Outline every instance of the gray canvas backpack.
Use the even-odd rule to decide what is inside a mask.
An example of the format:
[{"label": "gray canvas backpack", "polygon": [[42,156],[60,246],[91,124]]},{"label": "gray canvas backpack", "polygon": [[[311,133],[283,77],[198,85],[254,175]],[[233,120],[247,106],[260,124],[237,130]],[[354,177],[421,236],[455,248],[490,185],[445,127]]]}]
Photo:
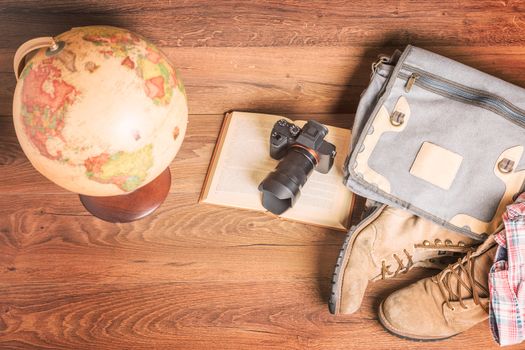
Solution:
[{"label": "gray canvas backpack", "polygon": [[525,182],[525,90],[509,83],[447,58],[409,45],[402,54],[398,51],[389,57],[382,57],[374,64],[371,82],[361,98],[355,118],[351,151],[345,166],[347,186],[359,195],[384,203],[403,208],[446,227],[474,238],[481,239],[494,232],[501,222],[501,215],[517,194],[523,191]]}]

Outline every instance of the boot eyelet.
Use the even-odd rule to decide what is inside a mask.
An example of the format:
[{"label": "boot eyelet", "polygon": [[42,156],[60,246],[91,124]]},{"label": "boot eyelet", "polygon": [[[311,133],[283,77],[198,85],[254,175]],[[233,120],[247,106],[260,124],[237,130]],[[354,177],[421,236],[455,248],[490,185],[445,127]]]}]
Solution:
[{"label": "boot eyelet", "polygon": [[431,243],[427,240],[424,240],[423,243],[424,246],[429,246],[430,244]]},{"label": "boot eyelet", "polygon": [[434,240],[435,245],[442,245],[442,241],[439,239],[435,239],[435,242]]},{"label": "boot eyelet", "polygon": [[458,244],[459,247],[465,247],[465,243],[463,241],[459,241]]},{"label": "boot eyelet", "polygon": [[448,240],[445,240],[445,245],[447,246],[451,246],[453,244],[451,240],[450,239],[446,239]]}]

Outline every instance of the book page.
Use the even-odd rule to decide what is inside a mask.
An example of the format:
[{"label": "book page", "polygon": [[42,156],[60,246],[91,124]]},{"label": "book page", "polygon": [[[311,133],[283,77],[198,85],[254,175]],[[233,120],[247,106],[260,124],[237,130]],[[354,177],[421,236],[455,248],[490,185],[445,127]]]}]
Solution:
[{"label": "book page", "polygon": [[[351,130],[325,125],[329,131],[325,139],[336,146],[337,153],[331,170],[326,174],[322,174],[316,171],[311,174],[301,191],[301,196],[294,207],[279,216],[303,222],[307,222],[311,218],[316,218],[315,222],[320,225],[334,227],[339,226],[344,229],[349,228],[351,211],[353,204],[353,194],[343,183],[343,176],[344,163],[349,151],[351,136]],[[306,122],[301,120],[293,122],[302,128]]]},{"label": "book page", "polygon": [[[207,203],[261,211],[266,211],[261,202],[261,194],[258,189],[259,184],[277,165],[279,161],[272,159],[269,154],[269,140],[271,130],[276,121],[284,117],[280,116],[240,112],[233,112],[225,121],[223,128],[225,135],[221,135],[213,161],[201,201]],[[314,171],[301,190],[301,194],[294,207],[279,216],[287,219],[345,230],[346,230],[353,199],[352,194],[343,184],[343,165],[350,142],[350,130],[340,128],[330,127],[326,139],[336,145],[337,153],[333,167],[328,174],[321,174]],[[297,126],[302,126],[305,122],[296,121]]]}]

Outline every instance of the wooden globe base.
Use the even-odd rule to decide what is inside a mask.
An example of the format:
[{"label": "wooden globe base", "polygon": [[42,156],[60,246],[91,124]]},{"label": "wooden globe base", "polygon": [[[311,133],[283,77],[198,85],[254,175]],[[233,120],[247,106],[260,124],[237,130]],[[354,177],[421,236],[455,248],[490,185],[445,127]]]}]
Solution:
[{"label": "wooden globe base", "polygon": [[171,174],[168,167],[159,176],[148,184],[131,193],[123,195],[102,197],[94,196],[79,195],[82,203],[89,212],[100,219],[110,222],[131,222],[143,218],[152,213],[163,203],[169,192],[171,184]]}]

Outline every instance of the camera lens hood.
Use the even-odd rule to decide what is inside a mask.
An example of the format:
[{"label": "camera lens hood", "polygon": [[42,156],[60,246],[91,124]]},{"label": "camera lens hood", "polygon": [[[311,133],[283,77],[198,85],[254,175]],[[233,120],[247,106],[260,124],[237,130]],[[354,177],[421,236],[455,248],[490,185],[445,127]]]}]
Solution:
[{"label": "camera lens hood", "polygon": [[262,204],[267,210],[277,215],[281,214],[293,205],[300,194],[300,186],[287,176],[278,172],[272,172],[259,184],[259,189],[262,193]]}]

